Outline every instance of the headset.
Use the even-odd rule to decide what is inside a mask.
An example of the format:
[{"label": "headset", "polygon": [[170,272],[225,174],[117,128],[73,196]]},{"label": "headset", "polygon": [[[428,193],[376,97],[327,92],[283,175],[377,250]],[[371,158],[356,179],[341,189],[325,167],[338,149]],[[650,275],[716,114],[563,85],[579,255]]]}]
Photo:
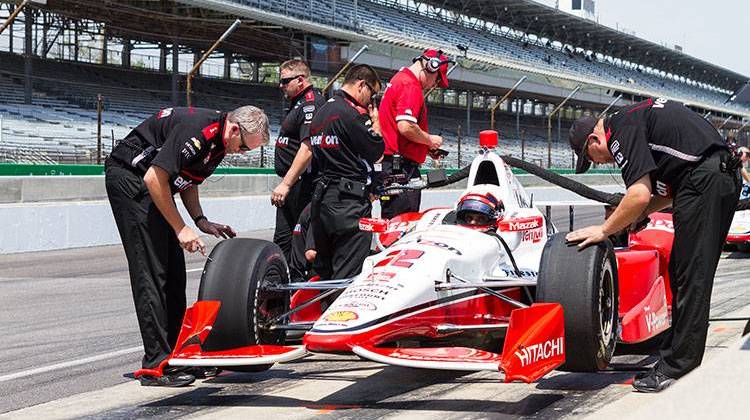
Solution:
[{"label": "headset", "polygon": [[424,68],[430,73],[435,73],[439,71],[440,67],[445,64],[454,63],[454,61],[449,59],[447,60],[441,60],[440,57],[444,54],[442,50],[438,50],[437,57],[428,57],[423,54],[414,58],[411,62],[415,62],[423,60],[425,63]]}]

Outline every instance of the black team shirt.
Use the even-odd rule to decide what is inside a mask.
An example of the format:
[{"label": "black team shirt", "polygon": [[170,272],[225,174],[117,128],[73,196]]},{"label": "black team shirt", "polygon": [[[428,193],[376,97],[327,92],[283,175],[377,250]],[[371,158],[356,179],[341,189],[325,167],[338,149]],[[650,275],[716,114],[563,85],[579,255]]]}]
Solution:
[{"label": "black team shirt", "polygon": [[364,183],[369,183],[373,165],[382,155],[385,147],[382,137],[374,132],[371,127],[372,123],[367,110],[352,97],[342,90],[338,92],[320,108],[313,118],[311,126],[311,143],[315,164],[319,175],[338,180],[342,178]]},{"label": "black team shirt", "polygon": [[706,156],[716,149],[728,149],[721,137],[711,124],[681,103],[661,98],[651,98],[645,101],[625,107],[605,120],[604,126],[608,141],[608,147],[621,171],[625,184],[629,187],[646,174],[650,174],[653,194],[665,197],[672,197],[679,185],[682,178]]},{"label": "black team shirt", "polygon": [[275,146],[274,166],[276,174],[281,177],[284,177],[290,168],[295,157],[300,147],[301,142],[309,137],[310,129],[310,124],[317,109],[325,103],[325,99],[322,94],[311,86],[310,86],[298,94],[298,95],[290,100],[290,106],[287,111],[287,115],[282,122],[281,128]]},{"label": "black team shirt", "polygon": [[183,191],[192,186],[200,184],[213,173],[226,154],[226,146],[222,138],[227,114],[216,110],[197,108],[166,108],[141,123],[115,148],[112,155],[122,162],[136,168],[143,175],[148,167],[152,165],[160,167],[169,174],[170,187],[173,194]]}]

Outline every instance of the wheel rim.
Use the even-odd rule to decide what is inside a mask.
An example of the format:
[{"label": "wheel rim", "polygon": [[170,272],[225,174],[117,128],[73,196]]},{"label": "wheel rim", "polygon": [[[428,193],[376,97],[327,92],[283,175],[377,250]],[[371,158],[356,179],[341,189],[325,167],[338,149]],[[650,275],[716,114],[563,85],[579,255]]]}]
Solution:
[{"label": "wheel rim", "polygon": [[253,315],[255,319],[253,323],[255,330],[255,335],[257,344],[282,344],[283,340],[283,331],[274,331],[264,327],[272,319],[285,311],[287,307],[288,294],[284,292],[275,290],[269,290],[269,286],[285,283],[285,274],[282,267],[278,264],[271,263],[256,287],[255,309]]},{"label": "wheel rim", "polygon": [[614,280],[611,263],[607,258],[602,268],[601,280],[599,287],[599,320],[600,332],[602,343],[602,350],[606,350],[609,346],[613,339],[614,331],[614,321],[615,317],[614,310],[615,305]]}]

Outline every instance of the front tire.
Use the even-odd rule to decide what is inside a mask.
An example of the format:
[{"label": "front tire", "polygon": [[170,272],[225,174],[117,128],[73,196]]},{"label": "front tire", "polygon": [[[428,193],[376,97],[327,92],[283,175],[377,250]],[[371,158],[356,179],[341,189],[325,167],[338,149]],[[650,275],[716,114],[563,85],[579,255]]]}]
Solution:
[{"label": "front tire", "polygon": [[593,372],[605,369],[613,356],[617,337],[618,313],[618,286],[616,258],[610,241],[590,246],[580,251],[577,246],[566,244],[565,233],[557,233],[547,241],[541,259],[536,296],[538,302],[556,302],[561,304],[564,312],[566,361],[559,370],[575,372]]},{"label": "front tire", "polygon": [[[215,323],[203,346],[206,351],[213,351],[260,344],[283,345],[285,337],[284,330],[271,331],[264,327],[265,322],[289,309],[288,294],[284,292],[269,290],[269,285],[289,283],[287,264],[279,247],[271,242],[246,238],[235,238],[220,242],[210,254],[201,279],[198,300],[217,300],[222,302]],[[229,370],[254,372],[266,370],[272,366],[268,364],[236,367],[228,367]]]}]

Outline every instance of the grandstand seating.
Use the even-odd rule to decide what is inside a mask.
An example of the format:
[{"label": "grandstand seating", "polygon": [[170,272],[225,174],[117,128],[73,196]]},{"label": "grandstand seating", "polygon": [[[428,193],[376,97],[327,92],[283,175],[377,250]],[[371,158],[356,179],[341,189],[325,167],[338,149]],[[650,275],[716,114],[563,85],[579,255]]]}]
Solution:
[{"label": "grandstand seating", "polygon": [[[394,6],[386,6],[376,2],[360,1],[358,9],[363,30],[367,33],[387,41],[398,42],[418,40],[431,45],[437,38],[445,45],[463,44],[469,46],[469,51],[482,53],[527,66],[564,74],[579,75],[612,84],[649,90],[691,100],[696,100],[724,106],[728,95],[704,89],[654,75],[619,67],[605,62],[587,61],[582,55],[570,54],[551,48],[543,47],[483,31],[448,23],[442,20],[425,16]],[[347,1],[341,1],[339,7],[345,7]],[[737,106],[739,110],[748,111],[744,108]]]}]

